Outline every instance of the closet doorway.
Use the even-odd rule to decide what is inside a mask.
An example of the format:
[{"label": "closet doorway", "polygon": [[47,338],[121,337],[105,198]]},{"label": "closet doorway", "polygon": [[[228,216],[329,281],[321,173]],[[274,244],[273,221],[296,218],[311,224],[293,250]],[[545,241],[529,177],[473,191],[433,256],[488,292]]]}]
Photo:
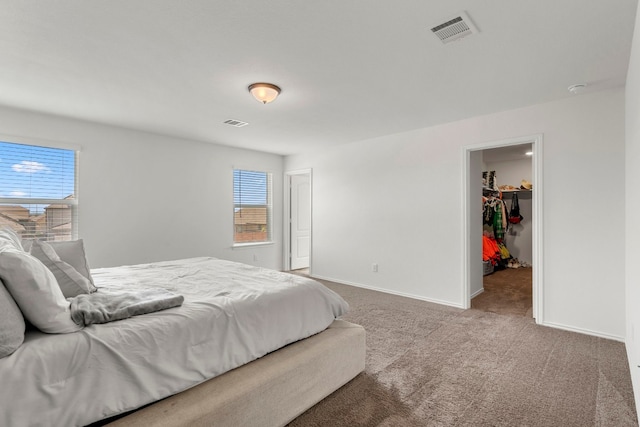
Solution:
[{"label": "closet doorway", "polygon": [[[477,308],[504,313],[524,315],[535,318],[537,323],[542,323],[542,289],[541,224],[541,196],[542,185],[541,172],[542,134],[528,137],[516,138],[464,147],[465,174],[464,179],[464,238],[465,266],[463,290],[463,300],[466,308],[473,306]],[[519,223],[507,223],[515,193],[524,219]],[[490,206],[483,213],[493,213],[492,207],[506,207],[496,216],[497,222],[492,223],[491,218],[485,218],[479,207],[481,198]],[[485,257],[494,251],[486,249],[498,242],[500,250],[489,263],[483,261],[483,244]],[[483,171],[495,171],[495,179],[482,183]],[[500,222],[503,212],[506,219]]]},{"label": "closet doorway", "polygon": [[285,242],[284,271],[296,271],[305,274],[310,274],[311,258],[311,196],[311,170],[300,170],[302,171],[286,172],[285,177],[285,228]]}]

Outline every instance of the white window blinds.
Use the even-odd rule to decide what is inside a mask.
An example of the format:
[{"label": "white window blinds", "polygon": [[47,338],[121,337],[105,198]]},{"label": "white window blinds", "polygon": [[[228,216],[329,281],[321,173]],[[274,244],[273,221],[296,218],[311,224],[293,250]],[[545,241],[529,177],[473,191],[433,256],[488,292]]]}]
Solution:
[{"label": "white window blinds", "polygon": [[76,152],[71,150],[5,142],[0,142],[0,227],[9,226],[24,238],[36,238],[44,240],[69,240],[77,236],[76,162]]},{"label": "white window blinds", "polygon": [[272,173],[265,172],[233,169],[234,193],[234,243],[239,244],[266,242],[271,242],[272,216]]}]

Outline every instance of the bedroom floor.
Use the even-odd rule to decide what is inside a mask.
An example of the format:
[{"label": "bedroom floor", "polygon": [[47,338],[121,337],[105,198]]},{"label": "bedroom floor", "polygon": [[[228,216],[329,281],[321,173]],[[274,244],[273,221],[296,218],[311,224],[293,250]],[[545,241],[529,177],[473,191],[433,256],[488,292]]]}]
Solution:
[{"label": "bedroom floor", "polygon": [[472,308],[492,313],[516,315],[528,317],[532,317],[532,268],[515,268],[517,269],[505,268],[483,277],[483,282],[484,292],[472,299],[471,304]]},{"label": "bedroom floor", "polygon": [[[531,317],[496,313],[475,309],[464,310],[332,282],[319,280],[344,297],[352,309],[343,319],[365,327],[367,344],[366,371],[291,422],[289,427],[329,426],[338,427],[438,426],[447,427],[527,425],[533,427],[638,426],[628,362],[624,343],[537,325]],[[526,277],[529,269],[518,269],[491,276],[491,281],[511,277]]]}]

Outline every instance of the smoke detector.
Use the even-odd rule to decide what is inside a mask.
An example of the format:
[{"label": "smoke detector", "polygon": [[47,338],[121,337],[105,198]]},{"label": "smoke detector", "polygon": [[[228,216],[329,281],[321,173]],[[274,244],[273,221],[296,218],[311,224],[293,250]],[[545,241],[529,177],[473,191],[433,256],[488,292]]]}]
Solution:
[{"label": "smoke detector", "polygon": [[478,33],[479,32],[465,11],[463,11],[445,20],[444,22],[432,27],[431,30],[439,39],[444,44],[460,39],[474,33]]}]

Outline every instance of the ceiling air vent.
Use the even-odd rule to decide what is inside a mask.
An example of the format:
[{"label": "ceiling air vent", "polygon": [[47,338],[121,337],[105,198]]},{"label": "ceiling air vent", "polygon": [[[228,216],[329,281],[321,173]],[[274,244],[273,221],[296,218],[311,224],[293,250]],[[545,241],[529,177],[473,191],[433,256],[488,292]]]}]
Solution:
[{"label": "ceiling air vent", "polygon": [[249,123],[237,120],[231,119],[229,119],[223,122],[226,124],[228,124],[235,127],[243,127],[249,124]]},{"label": "ceiling air vent", "polygon": [[445,44],[462,38],[473,33],[478,33],[477,29],[472,22],[469,17],[465,12],[461,12],[448,19],[443,23],[435,26],[431,28],[431,31]]}]

